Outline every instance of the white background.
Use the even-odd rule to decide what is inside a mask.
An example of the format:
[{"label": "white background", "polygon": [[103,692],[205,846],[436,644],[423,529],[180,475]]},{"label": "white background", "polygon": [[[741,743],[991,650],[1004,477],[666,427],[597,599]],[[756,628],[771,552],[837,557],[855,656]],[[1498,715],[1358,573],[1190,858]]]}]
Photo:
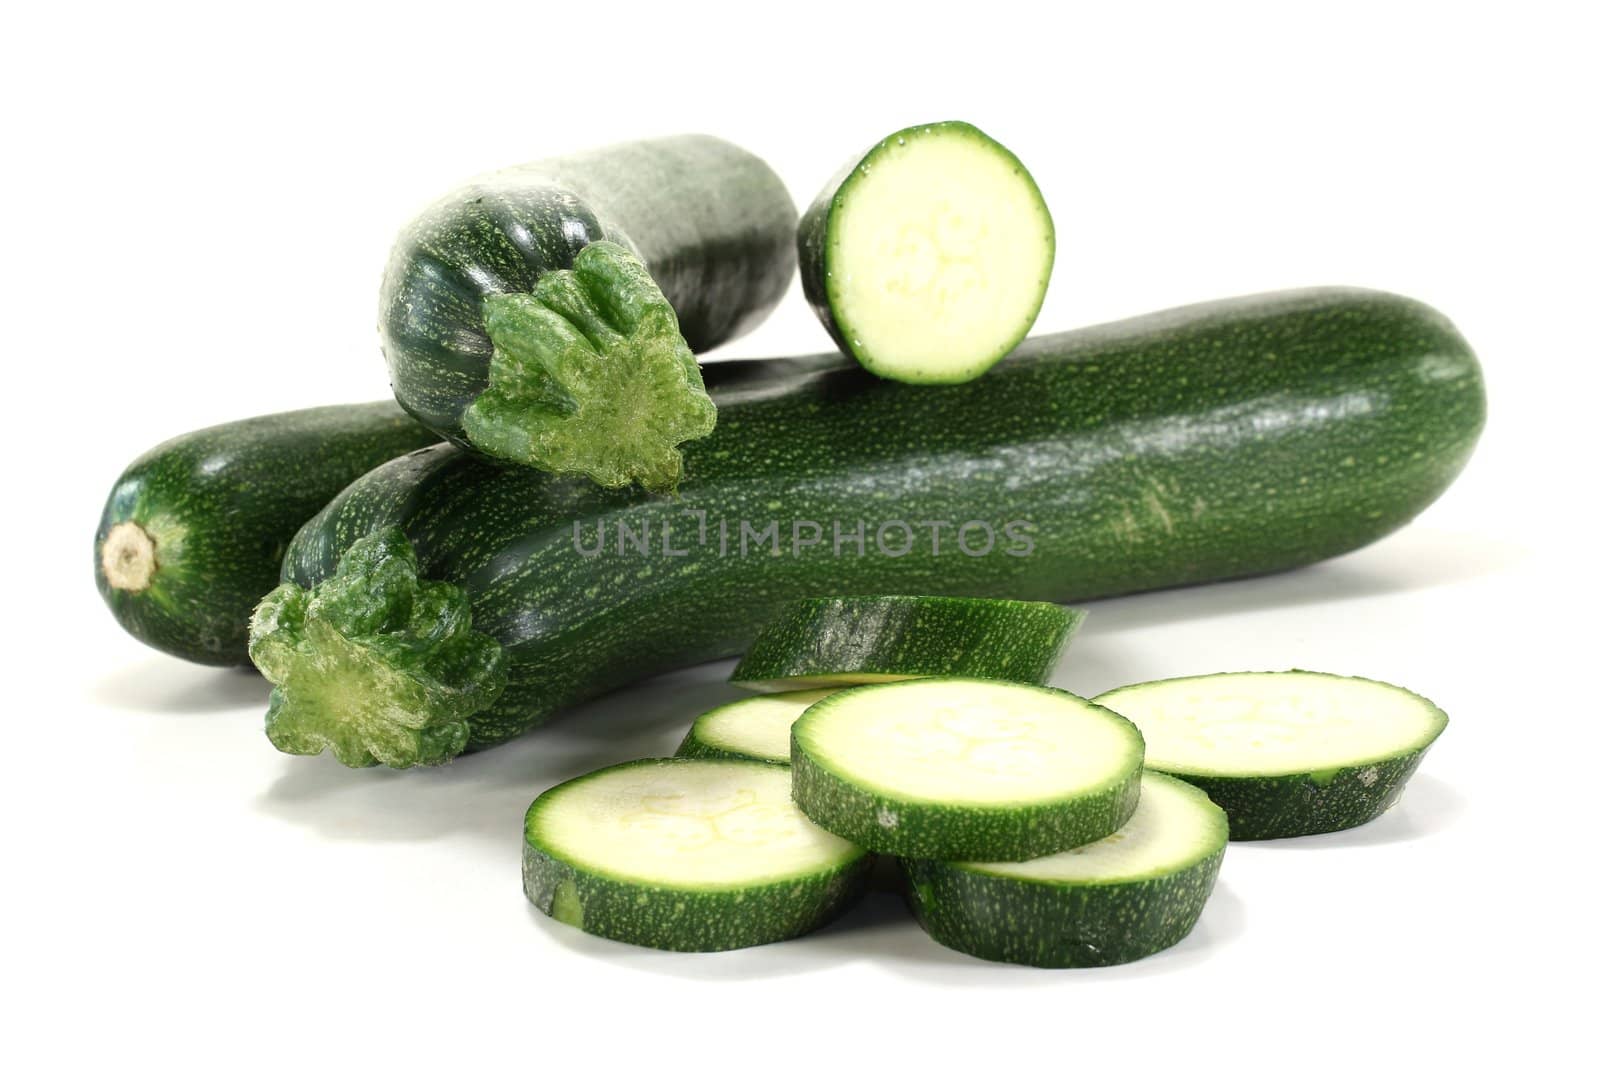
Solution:
[{"label": "white background", "polygon": [[[107,7],[9,5],[0,28],[5,403],[12,436],[4,524],[4,892],[5,1045],[24,1062],[138,1054],[174,1063],[374,1056],[505,1062],[727,1062],[925,1053],[1068,1062],[1397,1060],[1539,1047],[1570,1063],[1593,985],[1594,754],[1594,500],[1597,264],[1595,27],[1583,5],[1234,7],[934,5],[613,5],[524,1],[506,5]],[[692,714],[731,695],[719,663],[621,692],[525,740],[442,769],[394,774],[278,755],[261,736],[262,681],[165,658],[125,637],[96,600],[89,539],[106,489],[132,455],[178,431],[255,413],[386,394],[374,329],[377,281],[392,233],[423,203],[479,170],[636,136],[701,129],[746,145],[773,162],[802,203],[850,155],[900,126],[941,117],[973,120],[1026,160],[1052,204],[1061,249],[1041,329],[1066,328],[1196,300],[1308,284],[1362,284],[1420,297],[1451,315],[1484,360],[1492,411],[1478,454],[1455,488],[1411,527],[1368,550],[1287,576],[1098,603],[1056,680],[1080,692],[1176,673],[1302,666],[1388,678],[1432,695],[1453,719],[1399,808],[1364,829],[1329,838],[1230,848],[1216,897],[1189,941],[1150,961],[1099,972],[1044,972],[972,961],[930,943],[887,896],[809,940],[729,954],[684,957],[608,944],[535,915],[518,889],[519,816],[540,788],[591,766],[671,749]],[[797,292],[733,353],[768,356],[826,345]]]}]

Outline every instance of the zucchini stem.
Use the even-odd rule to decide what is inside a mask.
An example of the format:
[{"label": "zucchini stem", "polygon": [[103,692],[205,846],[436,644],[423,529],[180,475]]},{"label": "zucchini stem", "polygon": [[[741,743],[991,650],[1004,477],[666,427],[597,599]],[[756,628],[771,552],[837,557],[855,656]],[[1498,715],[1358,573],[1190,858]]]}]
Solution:
[{"label": "zucchini stem", "polygon": [[355,768],[380,763],[395,768],[444,763],[464,750],[470,737],[471,717],[496,702],[506,682],[500,644],[472,628],[467,593],[449,582],[421,580],[414,548],[397,528],[385,527],[355,542],[341,558],[334,576],[311,590],[289,583],[279,586],[258,605],[251,625],[250,656],[273,686],[266,724],[267,737],[283,752],[312,755],[331,748],[340,761]]},{"label": "zucchini stem", "polygon": [[101,568],[108,584],[115,589],[136,593],[148,589],[157,566],[155,541],[139,523],[125,520],[111,527],[102,543],[101,552]]},{"label": "zucchini stem", "polygon": [[487,389],[463,412],[462,427],[470,443],[488,454],[555,473],[585,475],[606,488],[620,488],[636,482],[654,493],[675,490],[682,476],[681,443],[708,435],[717,417],[691,349],[680,333],[677,316],[642,263],[622,246],[603,241],[590,244],[577,255],[572,268],[542,274],[531,293],[492,294],[484,300],[484,325],[494,346]]}]

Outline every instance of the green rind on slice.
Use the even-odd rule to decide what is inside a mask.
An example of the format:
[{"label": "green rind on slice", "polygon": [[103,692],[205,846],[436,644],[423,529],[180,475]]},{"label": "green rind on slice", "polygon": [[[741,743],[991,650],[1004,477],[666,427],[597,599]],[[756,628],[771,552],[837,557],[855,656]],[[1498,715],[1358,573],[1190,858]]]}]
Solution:
[{"label": "green rind on slice", "polygon": [[1260,840],[1335,832],[1367,823],[1395,804],[1428,748],[1444,729],[1449,719],[1436,705],[1410,690],[1373,680],[1304,671],[1233,673],[1170,679],[1116,689],[1095,699],[1133,720],[1146,736],[1148,766],[1199,785],[1228,814],[1233,841]]},{"label": "green rind on slice", "polygon": [[977,378],[1016,347],[1038,317],[1056,255],[1053,221],[1037,185],[1015,154],[965,122],[940,122],[909,127],[884,139],[828,183],[800,220],[798,239],[802,283],[807,300],[841,348],[878,376],[913,384],[952,384]]},{"label": "green rind on slice", "polygon": [[414,548],[397,528],[386,527],[358,540],[344,553],[333,576],[310,591],[290,582],[279,586],[259,604],[251,622],[249,655],[273,686],[266,721],[268,740],[287,754],[314,755],[328,748],[348,767],[382,764],[397,768],[446,762],[466,748],[472,714],[495,703],[506,682],[501,645],[473,628],[467,593],[450,583],[420,580]]},{"label": "green rind on slice", "polygon": [[791,729],[794,721],[812,704],[838,691],[834,689],[815,689],[758,695],[718,706],[697,717],[675,754],[687,758],[727,758],[746,759],[786,766],[790,763]]},{"label": "green rind on slice", "polygon": [[1024,860],[1076,847],[1111,834],[1129,818],[1138,802],[1143,744],[1132,724],[1102,707],[1062,690],[985,680],[938,678],[846,689],[811,706],[793,726],[791,755],[795,802],[816,824],[874,851],[917,859]]},{"label": "green rind on slice", "polygon": [[639,259],[618,244],[598,240],[579,251],[570,270],[550,270],[541,275],[530,293],[499,293],[484,298],[483,322],[494,347],[487,388],[463,411],[462,426],[468,441],[489,455],[559,474],[584,474],[603,487],[619,488],[635,482],[654,492],[674,491],[682,477],[681,443],[708,435],[715,426],[716,410],[705,389],[696,359],[681,334],[674,311]]},{"label": "green rind on slice", "polygon": [[785,768],[738,760],[649,759],[607,767],[554,787],[533,801],[525,818],[523,878],[525,894],[539,910],[564,923],[611,940],[674,951],[720,951],[785,940],[822,926],[851,905],[864,889],[872,858],[864,850],[809,823],[791,803],[789,775]]},{"label": "green rind on slice", "polygon": [[1138,960],[1176,944],[1192,931],[1213,889],[1228,838],[1227,816],[1202,791],[1170,777],[1148,771],[1144,776],[1138,809],[1123,827],[1114,834],[1071,851],[1020,863],[953,863],[925,860],[902,860],[908,883],[908,900],[919,921],[935,940],[960,952],[990,960],[1053,968],[1106,966]]},{"label": "green rind on slice", "polygon": [[730,676],[735,685],[766,691],[889,682],[927,676],[955,676],[1041,684],[1047,681],[1085,612],[1046,602],[935,596],[865,596],[803,599],[789,605],[763,629]]}]

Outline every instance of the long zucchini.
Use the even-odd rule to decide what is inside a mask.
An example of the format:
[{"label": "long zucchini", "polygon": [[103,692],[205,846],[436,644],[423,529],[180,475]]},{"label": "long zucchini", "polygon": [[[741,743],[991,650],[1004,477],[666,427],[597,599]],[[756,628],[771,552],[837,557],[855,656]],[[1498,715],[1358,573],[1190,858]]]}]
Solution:
[{"label": "long zucchini", "polygon": [[[480,710],[424,702],[399,691],[379,718],[340,715],[341,688],[281,685],[278,745],[299,752],[323,748],[330,715],[352,747],[404,764],[413,748],[384,740],[458,718],[468,723],[468,749],[502,743],[562,708],[654,672],[740,652],[783,602],[806,596],[909,593],[1069,601],[1283,570],[1350,551],[1401,527],[1439,495],[1465,464],[1484,423],[1484,389],[1474,354],[1442,315],[1411,300],[1360,290],[1307,290],[1231,300],[1028,341],[976,382],[934,390],[876,380],[840,354],[708,366],[721,416],[714,434],[686,448],[686,479],[676,500],[487,465],[444,445],[397,460],[358,480],[296,536],[274,597],[316,606],[306,588],[327,578],[356,539],[395,527],[414,545],[425,579],[451,581],[467,593],[474,627],[504,647],[505,693]],[[426,686],[410,645],[367,641],[368,676]],[[324,654],[311,630],[265,624],[255,634],[294,657]]]},{"label": "long zucchini", "polygon": [[437,439],[390,401],[299,410],[238,421],[191,432],[158,445],[135,460],[114,483],[94,537],[95,584],[118,622],[133,636],[159,650],[199,663],[223,666],[248,665],[247,632],[252,609],[277,583],[285,549],[297,529],[355,478],[387,460]]},{"label": "long zucchini", "polygon": [[381,292],[380,330],[396,397],[409,412],[450,440],[499,458],[559,473],[580,473],[613,488],[636,481],[650,489],[671,489],[680,474],[678,443],[707,434],[716,420],[691,352],[709,349],[749,330],[766,316],[788,287],[796,265],[794,204],[780,179],[756,156],[714,137],[686,136],[635,142],[504,170],[463,186],[429,207],[402,232],[390,257]]}]

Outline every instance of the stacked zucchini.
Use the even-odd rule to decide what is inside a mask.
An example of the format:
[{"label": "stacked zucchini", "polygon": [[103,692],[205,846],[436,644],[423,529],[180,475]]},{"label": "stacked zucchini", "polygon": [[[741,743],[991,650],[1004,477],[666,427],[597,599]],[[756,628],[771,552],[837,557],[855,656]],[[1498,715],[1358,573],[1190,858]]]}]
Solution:
[{"label": "stacked zucchini", "polygon": [[[1437,311],[1389,294],[1339,289],[1268,293],[1029,339],[1057,254],[1054,223],[1037,186],[1015,155],[968,124],[936,123],[902,129],[851,160],[802,216],[768,165],[735,145],[700,135],[643,141],[514,168],[471,181],[428,207],[400,233],[383,278],[378,324],[396,403],[309,409],[213,427],[169,441],[136,460],[112,487],[95,540],[95,581],[117,620],[139,640],[198,663],[255,666],[273,683],[265,734],[284,753],[333,755],[350,767],[432,765],[513,739],[567,707],[662,670],[745,652],[732,680],[759,693],[702,715],[675,757],[609,767],[546,792],[527,813],[523,884],[541,910],[603,936],[667,948],[708,951],[792,937],[831,919],[861,893],[872,854],[898,856],[912,909],[935,939],[974,955],[1051,967],[1118,963],[1161,950],[1191,930],[1215,880],[1225,841],[1333,831],[1364,822],[1392,803],[1446,719],[1422,697],[1380,683],[1301,672],[1171,680],[1123,688],[1090,701],[1046,685],[1082,614],[1059,603],[1278,571],[1357,549],[1407,523],[1447,487],[1469,457],[1484,422],[1483,380],[1471,348]],[[757,326],[797,274],[837,352],[702,366],[695,357]]]},{"label": "stacked zucchini", "polygon": [[[1331,832],[1365,823],[1392,805],[1446,719],[1423,697],[1380,683],[1300,671],[1177,679],[1116,690],[1093,702],[1043,684],[1082,615],[1052,605],[920,597],[857,597],[798,602],[764,630],[734,673],[733,682],[765,689],[785,673],[773,663],[802,665],[790,676],[827,679],[836,689],[782,689],[715,708],[696,719],[674,759],[640,761],[592,773],[545,792],[526,814],[523,887],[541,911],[590,933],[657,948],[709,952],[798,936],[832,919],[863,891],[869,852],[898,858],[909,907],[934,940],[972,956],[1041,967],[1091,967],[1133,962],[1178,943],[1194,928],[1216,882],[1227,841]],[[959,676],[939,669],[954,663],[976,668],[982,676]]]}]

